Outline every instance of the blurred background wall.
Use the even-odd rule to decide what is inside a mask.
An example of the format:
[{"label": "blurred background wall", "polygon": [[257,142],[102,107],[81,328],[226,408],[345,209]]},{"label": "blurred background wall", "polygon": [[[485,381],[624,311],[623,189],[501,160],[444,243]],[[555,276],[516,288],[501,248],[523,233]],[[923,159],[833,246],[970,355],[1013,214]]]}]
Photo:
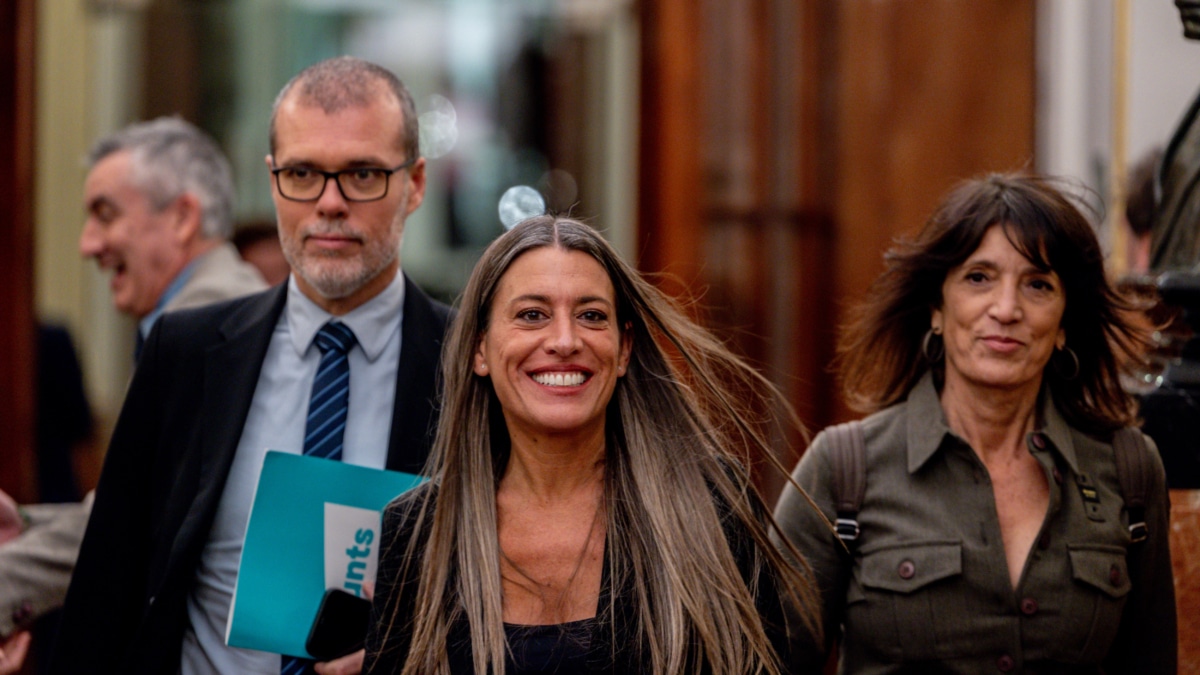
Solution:
[{"label": "blurred background wall", "polygon": [[[497,203],[513,185],[533,186],[551,209],[590,219],[644,271],[659,273],[665,289],[697,299],[696,311],[778,382],[813,430],[847,417],[827,369],[837,324],[882,268],[881,256],[895,236],[918,229],[940,195],[957,181],[981,172],[1030,168],[1075,178],[1102,210],[1119,203],[1124,166],[1164,141],[1200,84],[1200,43],[1187,43],[1170,0],[437,0],[10,0],[0,6],[0,186],[9,209],[0,225],[0,374],[9,404],[0,408],[0,487],[25,500],[36,499],[32,457],[33,327],[37,321],[64,324],[74,336],[99,430],[98,448],[118,412],[131,367],[133,326],[111,309],[106,277],[77,255],[85,151],[95,138],[134,120],[176,113],[214,134],[232,159],[239,188],[238,221],[248,224],[273,221],[265,164],[267,119],[274,95],[292,74],[316,60],[346,52],[376,61],[400,74],[417,99],[430,175],[427,202],[408,223],[402,265],[423,287],[452,302],[482,247],[501,231]],[[101,456],[94,452],[79,464],[92,481]],[[1099,232],[1116,252],[1114,227],[1103,221]]]}]

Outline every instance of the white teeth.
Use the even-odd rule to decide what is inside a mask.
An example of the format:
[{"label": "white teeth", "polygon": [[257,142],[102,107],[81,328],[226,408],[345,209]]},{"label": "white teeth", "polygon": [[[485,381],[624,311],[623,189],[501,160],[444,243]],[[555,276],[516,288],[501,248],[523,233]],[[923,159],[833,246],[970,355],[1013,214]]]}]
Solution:
[{"label": "white teeth", "polygon": [[569,386],[576,386],[580,385],[587,379],[584,373],[580,372],[560,373],[539,373],[532,376],[535,381],[542,385],[558,387]]}]

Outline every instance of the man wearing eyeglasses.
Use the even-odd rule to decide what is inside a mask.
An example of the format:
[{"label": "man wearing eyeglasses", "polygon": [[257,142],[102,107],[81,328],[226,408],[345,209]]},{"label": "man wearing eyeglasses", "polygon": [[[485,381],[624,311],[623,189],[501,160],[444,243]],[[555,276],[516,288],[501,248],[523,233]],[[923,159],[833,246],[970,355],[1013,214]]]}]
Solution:
[{"label": "man wearing eyeglasses", "polygon": [[[287,284],[258,295],[209,308],[164,316],[152,331],[116,429],[70,591],[53,670],[64,673],[117,672],[162,673],[309,673],[314,665],[273,654],[227,647],[224,640],[246,523],[266,448],[306,455],[332,435],[337,447],[318,450],[347,463],[418,473],[424,464],[436,425],[435,372],[450,309],[431,300],[399,271],[399,253],[405,220],[423,201],[426,161],[419,156],[417,120],[411,96],[392,72],[358,59],[341,56],[305,69],[283,88],[271,114],[269,168],[281,242],[293,272]],[[331,388],[320,384],[338,366],[348,382],[337,405],[318,398]],[[315,667],[316,672],[358,672],[362,652]],[[313,431],[314,412],[341,405],[331,434]]]}]

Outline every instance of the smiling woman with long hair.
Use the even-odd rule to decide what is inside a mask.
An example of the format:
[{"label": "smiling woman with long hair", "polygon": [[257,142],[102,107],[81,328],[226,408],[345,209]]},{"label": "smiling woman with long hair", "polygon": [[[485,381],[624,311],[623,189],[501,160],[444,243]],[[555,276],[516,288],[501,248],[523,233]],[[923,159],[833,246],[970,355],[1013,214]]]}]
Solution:
[{"label": "smiling woman with long hair", "polygon": [[427,483],[387,508],[373,623],[367,645],[368,673],[522,673],[526,672],[781,673],[798,658],[817,627],[817,599],[805,573],[788,562],[768,538],[772,523],[741,460],[773,455],[759,412],[783,405],[777,390],[628,266],[592,228],[573,220],[546,216],[526,221],[496,240],[483,255],[470,278],[443,359],[445,396]]}]

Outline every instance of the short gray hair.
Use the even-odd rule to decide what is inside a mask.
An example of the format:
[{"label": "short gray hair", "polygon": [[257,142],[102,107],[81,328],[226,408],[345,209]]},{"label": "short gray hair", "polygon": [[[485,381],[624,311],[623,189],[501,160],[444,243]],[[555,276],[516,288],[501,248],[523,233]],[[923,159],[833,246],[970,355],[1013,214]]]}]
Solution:
[{"label": "short gray hair", "polygon": [[233,221],[234,186],[230,164],[214,140],[195,126],[177,117],[161,117],[154,120],[132,124],[97,141],[89,151],[88,164],[92,168],[103,159],[117,152],[126,151],[130,153],[130,179],[156,210],[162,210],[185,192],[194,195],[200,204],[202,216],[202,236],[225,239],[232,235]]},{"label": "short gray hair", "polygon": [[367,106],[377,100],[381,92],[378,85],[384,85],[384,91],[394,95],[402,111],[402,127],[398,129],[406,161],[415,161],[420,157],[418,116],[412,96],[400,79],[388,69],[368,61],[350,56],[341,56],[319,62],[304,69],[290,80],[279,93],[272,107],[269,132],[270,152],[273,157],[276,149],[276,121],[280,105],[295,91],[301,102],[321,107],[326,114],[353,107]]}]

